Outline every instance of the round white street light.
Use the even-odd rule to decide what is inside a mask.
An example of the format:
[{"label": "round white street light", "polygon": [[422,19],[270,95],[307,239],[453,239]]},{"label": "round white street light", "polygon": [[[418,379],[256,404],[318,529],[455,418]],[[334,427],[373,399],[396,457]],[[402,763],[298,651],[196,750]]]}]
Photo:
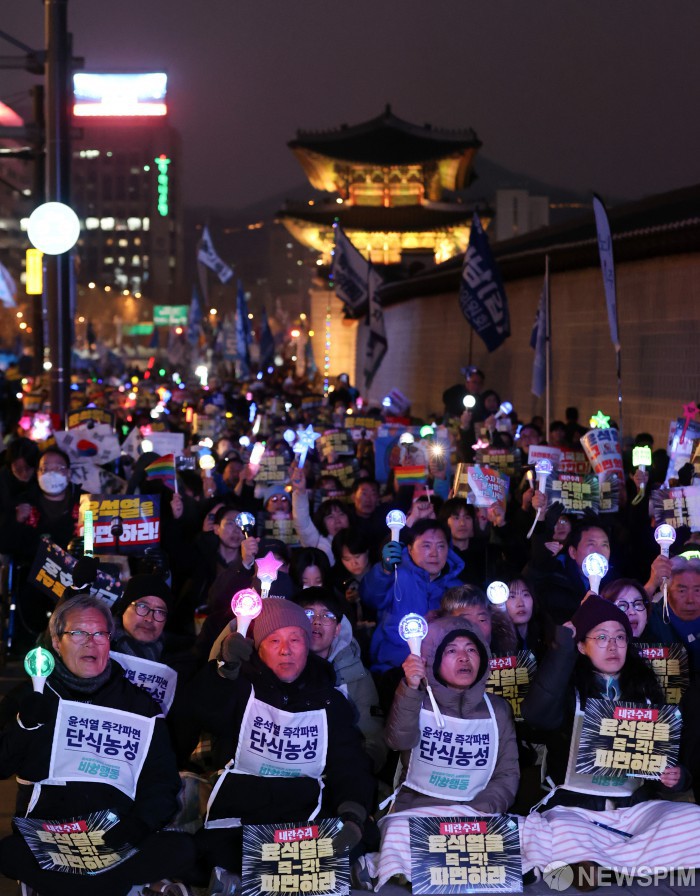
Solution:
[{"label": "round white street light", "polygon": [[49,202],[43,204],[35,209],[30,216],[27,228],[28,238],[34,247],[49,255],[58,255],[69,251],[76,243],[80,234],[80,223],[77,215],[69,206],[58,202]]}]

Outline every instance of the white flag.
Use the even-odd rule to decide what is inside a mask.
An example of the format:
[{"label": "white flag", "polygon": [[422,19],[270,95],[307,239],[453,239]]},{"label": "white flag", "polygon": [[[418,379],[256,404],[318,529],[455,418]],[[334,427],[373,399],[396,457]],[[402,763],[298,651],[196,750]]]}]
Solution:
[{"label": "white flag", "polygon": [[369,303],[369,330],[364,368],[365,388],[369,389],[376,373],[379,368],[388,349],[388,344],[382,307],[378,297],[378,291],[384,282],[373,268],[370,272],[369,281],[370,298]]},{"label": "white flag", "polygon": [[332,276],[336,294],[351,314],[355,314],[369,301],[370,295],[369,282],[371,266],[345,234],[340,225],[336,223],[336,236],[332,267]]},{"label": "white flag", "polygon": [[213,271],[218,277],[222,284],[227,283],[233,276],[233,269],[224,262],[217,254],[214,248],[207,226],[204,226],[198,247],[197,258],[199,262]]},{"label": "white flag", "polygon": [[16,297],[17,289],[15,283],[7,268],[0,262],[0,301],[4,307],[16,307]]},{"label": "white flag", "polygon": [[600,259],[603,278],[611,340],[616,350],[620,350],[616,301],[616,286],[612,239],[608,217],[605,207],[601,199],[593,193],[593,207],[596,225]]}]

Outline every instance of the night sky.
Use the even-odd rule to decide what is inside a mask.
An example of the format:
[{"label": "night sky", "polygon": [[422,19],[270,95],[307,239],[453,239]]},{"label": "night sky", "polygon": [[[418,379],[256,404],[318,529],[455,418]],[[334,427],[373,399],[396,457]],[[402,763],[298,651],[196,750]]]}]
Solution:
[{"label": "night sky", "polygon": [[[508,168],[563,187],[631,199],[696,183],[700,175],[700,4],[690,0],[380,0],[68,0],[68,13],[75,54],[86,58],[85,70],[165,70],[169,75],[170,119],[183,135],[185,204],[241,208],[300,184],[304,175],[286,145],[299,129],[320,130],[375,118],[389,101],[398,117],[447,128],[473,127],[484,144],[481,153]],[[43,38],[42,0],[1,0],[0,28],[30,45],[41,46]],[[0,70],[0,98],[27,115],[29,74]],[[16,55],[13,48],[2,42],[0,56]]]}]

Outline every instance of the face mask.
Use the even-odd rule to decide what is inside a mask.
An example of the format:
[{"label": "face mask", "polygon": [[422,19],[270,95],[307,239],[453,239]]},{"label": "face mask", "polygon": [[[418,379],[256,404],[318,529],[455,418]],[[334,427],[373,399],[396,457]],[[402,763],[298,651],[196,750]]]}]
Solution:
[{"label": "face mask", "polygon": [[49,495],[55,495],[59,494],[66,489],[68,482],[67,478],[64,474],[56,472],[38,473],[38,483],[43,492]]}]

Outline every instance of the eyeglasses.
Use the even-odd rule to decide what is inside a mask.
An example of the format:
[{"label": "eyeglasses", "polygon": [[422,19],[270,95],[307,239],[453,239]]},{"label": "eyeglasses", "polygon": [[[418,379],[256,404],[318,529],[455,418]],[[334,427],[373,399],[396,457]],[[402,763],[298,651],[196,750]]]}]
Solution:
[{"label": "eyeglasses", "polygon": [[109,642],[111,638],[110,632],[106,631],[89,632],[81,630],[71,630],[63,632],[62,636],[68,636],[71,642],[78,646],[83,646],[92,640],[97,644],[103,644]]},{"label": "eyeglasses", "polygon": [[161,622],[167,619],[168,611],[161,608],[153,608],[146,604],[141,602],[132,602],[130,606],[134,607],[136,614],[141,617],[147,617],[152,614],[154,621]]},{"label": "eyeglasses", "polygon": [[317,613],[311,609],[304,610],[306,616],[312,623],[316,621],[323,625],[330,625],[338,620],[337,619],[336,615],[329,611],[322,613]]},{"label": "eyeglasses", "polygon": [[587,636],[585,640],[591,640],[595,642],[597,647],[606,647],[609,641],[613,641],[616,646],[622,647],[628,644],[628,638],[626,634],[620,634],[613,636],[611,636],[605,633],[601,633],[595,636]]},{"label": "eyeglasses", "polygon": [[283,501],[288,502],[289,500],[288,496],[284,495],[274,495],[269,498],[269,502],[275,503]]},{"label": "eyeglasses", "polygon": [[635,612],[639,613],[644,611],[646,608],[645,602],[641,599],[636,599],[630,603],[625,601],[620,601],[615,603],[616,606],[626,614],[631,609]]},{"label": "eyeglasses", "polygon": [[61,473],[65,473],[69,470],[64,464],[59,466],[43,466],[39,468],[38,473],[49,473],[54,472]]}]

